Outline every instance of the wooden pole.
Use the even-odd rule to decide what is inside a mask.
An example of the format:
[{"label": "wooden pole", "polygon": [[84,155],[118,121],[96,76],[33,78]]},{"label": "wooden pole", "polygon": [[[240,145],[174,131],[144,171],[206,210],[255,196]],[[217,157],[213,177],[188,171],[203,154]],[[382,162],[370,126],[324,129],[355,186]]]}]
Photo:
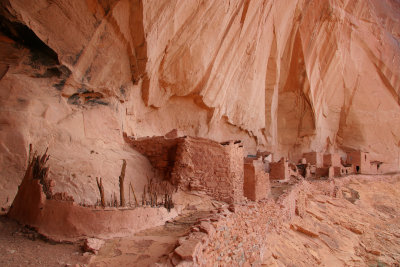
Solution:
[{"label": "wooden pole", "polygon": [[[129,186],[128,191],[128,195],[129,199],[128,206],[131,206],[131,200],[130,193],[131,191]],[[131,183],[130,184],[131,186]]]},{"label": "wooden pole", "polygon": [[29,152],[28,161],[28,165],[31,163],[32,159],[32,144],[29,144]]},{"label": "wooden pole", "polygon": [[130,184],[130,188],[132,191],[135,201],[136,206],[139,206],[138,201],[136,197],[136,195],[133,187],[131,183]]},{"label": "wooden pole", "polygon": [[142,204],[144,207],[147,203],[146,202],[146,186],[144,186],[144,189],[142,197]]},{"label": "wooden pole", "polygon": [[125,201],[124,190],[124,182],[126,167],[126,161],[124,158],[121,171],[121,175],[119,177],[120,195],[120,206],[122,206],[122,207],[126,205]]},{"label": "wooden pole", "polygon": [[105,205],[104,190],[104,188],[102,183],[102,179],[100,176],[100,181],[98,177],[96,177],[96,180],[98,187],[100,195],[101,203],[101,205],[104,209]]}]

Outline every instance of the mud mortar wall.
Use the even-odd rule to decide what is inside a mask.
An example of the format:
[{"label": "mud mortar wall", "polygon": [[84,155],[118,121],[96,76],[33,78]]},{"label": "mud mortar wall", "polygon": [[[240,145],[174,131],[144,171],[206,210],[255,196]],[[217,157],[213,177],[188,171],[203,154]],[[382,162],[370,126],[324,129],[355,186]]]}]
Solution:
[{"label": "mud mortar wall", "polygon": [[249,200],[256,201],[266,198],[270,192],[270,188],[269,173],[264,172],[264,167],[262,162],[260,158],[260,160],[254,160],[244,164],[244,194]]},{"label": "mud mortar wall", "polygon": [[327,154],[323,155],[324,168],[325,167],[330,167],[328,166],[338,167],[342,166],[341,162],[341,158],[340,154],[336,153],[332,153],[334,154]]},{"label": "mud mortar wall", "polygon": [[87,236],[91,237],[108,238],[123,236],[141,231],[152,227],[164,225],[165,222],[177,216],[177,212],[173,209],[169,212],[166,208],[142,207],[123,209],[113,208],[109,209],[81,207],[73,203],[51,200],[46,200],[38,220],[29,225],[38,229],[38,232],[53,240],[75,240]]},{"label": "mud mortar wall", "polygon": [[108,238],[131,234],[149,228],[162,225],[167,221],[177,216],[177,212],[174,208],[169,212],[164,208],[143,207],[129,208],[107,208],[83,207],[78,205],[72,201],[67,201],[47,199],[42,190],[42,186],[37,179],[32,179],[27,175],[21,184],[19,190],[8,215],[11,218],[16,220],[21,223],[34,228],[41,234],[52,240],[61,241],[72,241],[77,240],[85,236],[93,237]]},{"label": "mud mortar wall", "polygon": [[223,146],[216,142],[209,140],[197,138],[188,138],[178,145],[175,164],[172,174],[172,182],[184,190],[202,191],[218,200],[224,201],[230,203],[243,199],[243,150],[237,145],[232,144]]},{"label": "mud mortar wall", "polygon": [[229,176],[232,183],[232,192],[233,202],[238,202],[243,200],[244,192],[243,194],[244,174],[244,149],[238,144],[232,144],[232,143],[224,147],[229,159],[229,163],[230,171]]},{"label": "mud mortar wall", "polygon": [[289,178],[290,174],[288,163],[285,159],[279,161],[270,163],[270,171],[269,176],[271,180],[286,180]]}]

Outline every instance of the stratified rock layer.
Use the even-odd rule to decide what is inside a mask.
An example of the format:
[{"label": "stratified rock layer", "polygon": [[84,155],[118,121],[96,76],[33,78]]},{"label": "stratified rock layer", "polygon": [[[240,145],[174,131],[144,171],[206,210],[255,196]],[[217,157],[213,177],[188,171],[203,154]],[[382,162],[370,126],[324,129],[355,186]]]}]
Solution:
[{"label": "stratified rock layer", "polygon": [[71,193],[78,202],[94,202],[96,198],[95,176],[103,176],[107,197],[118,188],[118,177],[123,158],[127,160],[127,182],[132,182],[136,188],[141,188],[152,174],[151,167],[146,159],[124,144],[122,132],[135,136],[162,135],[176,128],[184,134],[209,138],[219,141],[242,139],[248,152],[254,153],[257,147],[274,152],[277,160],[283,155],[298,159],[302,152],[357,149],[371,152],[371,158],[384,161],[386,170],[398,170],[400,138],[400,4],[397,0],[345,1],[292,0],[282,1],[265,0],[261,1],[237,0],[213,1],[183,0],[88,0],[84,1],[62,0],[5,0],[0,5],[1,20],[0,25],[0,200],[2,204],[13,198],[26,165],[29,143],[49,148],[51,169],[50,176],[57,181],[57,190]]}]

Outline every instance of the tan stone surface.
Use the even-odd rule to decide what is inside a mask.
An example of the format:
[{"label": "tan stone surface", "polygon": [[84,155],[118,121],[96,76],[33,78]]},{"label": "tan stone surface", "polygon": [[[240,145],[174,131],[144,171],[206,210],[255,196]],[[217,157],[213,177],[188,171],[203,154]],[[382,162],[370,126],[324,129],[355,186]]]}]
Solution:
[{"label": "tan stone surface", "polygon": [[52,165],[51,175],[57,182],[56,191],[67,191],[79,202],[95,202],[95,176],[104,176],[106,196],[117,190],[120,161],[127,159],[127,179],[140,189],[153,171],[146,160],[123,143],[122,131],[134,136],[163,135],[175,128],[186,135],[206,137],[219,141],[242,139],[247,150],[254,153],[258,146],[275,153],[276,158],[289,155],[296,163],[303,152],[352,149],[370,151],[371,160],[383,160],[385,171],[399,168],[400,115],[399,102],[400,71],[399,22],[400,6],[397,0],[347,1],[290,0],[284,1],[263,0],[258,1],[132,0],[77,1],[69,0],[7,0],[1,2],[0,11],[8,20],[26,25],[55,53],[51,56],[31,52],[32,44],[0,36],[0,73],[0,203],[10,202],[15,194],[26,163],[28,143],[50,147]]},{"label": "tan stone surface", "polygon": [[348,186],[344,187],[340,190],[348,190],[346,187],[356,190],[359,194],[359,198],[353,203],[345,199],[334,199],[325,196],[307,197],[306,206],[307,215],[294,221],[307,231],[294,231],[288,224],[270,236],[263,263],[268,265],[277,264],[303,266],[317,265],[338,266],[353,265],[357,266],[386,265],[397,265],[399,260],[398,213],[393,210],[398,209],[399,201],[399,193],[392,189],[400,184],[398,179],[384,181],[364,180],[352,180]]}]

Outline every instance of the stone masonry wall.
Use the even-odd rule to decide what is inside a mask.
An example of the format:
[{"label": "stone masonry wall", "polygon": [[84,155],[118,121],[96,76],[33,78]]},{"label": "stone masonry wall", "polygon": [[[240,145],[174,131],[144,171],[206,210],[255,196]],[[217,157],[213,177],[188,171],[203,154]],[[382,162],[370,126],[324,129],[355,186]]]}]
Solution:
[{"label": "stone masonry wall", "polygon": [[125,140],[136,150],[146,156],[161,178],[169,180],[178,187],[184,190],[191,190],[204,192],[218,200],[225,201],[229,203],[240,201],[243,199],[243,177],[244,173],[243,168],[243,149],[239,144],[229,143],[224,146],[214,141],[208,139],[191,137],[166,138],[162,136],[148,138],[132,139],[125,136]]},{"label": "stone masonry wall", "polygon": [[288,164],[288,163],[285,158],[283,158],[279,161],[270,163],[270,171],[269,178],[272,180],[285,180],[289,179],[290,175]]},{"label": "stone masonry wall", "polygon": [[323,166],[323,162],[324,158],[323,154],[318,152],[307,152],[309,153],[304,153],[303,156],[306,160],[306,162],[312,164],[310,165],[314,165],[318,168]]},{"label": "stone masonry wall", "polygon": [[216,142],[207,139],[187,137],[183,141],[179,143],[176,153],[176,161],[171,176],[173,184],[184,190],[191,190],[204,192],[218,200],[224,201],[230,203],[243,199],[243,150],[236,145],[231,144],[226,146],[223,146]]},{"label": "stone masonry wall", "polygon": [[257,201],[263,199],[267,197],[270,191],[269,174],[265,172],[264,173],[263,164],[260,158],[259,160],[255,160],[248,162],[244,164],[244,183],[243,187],[244,191],[244,196],[253,201]]},{"label": "stone masonry wall", "polygon": [[244,197],[243,189],[244,179],[244,151],[243,147],[238,144],[229,143],[231,144],[224,146],[224,148],[229,160],[229,164],[230,180],[232,183],[232,187],[233,201],[236,202],[242,201]]},{"label": "stone masonry wall", "polygon": [[341,159],[340,154],[336,153],[331,153],[333,154],[325,154],[323,157],[324,167],[335,166],[333,167],[338,167],[342,166],[341,163]]},{"label": "stone masonry wall", "polygon": [[[354,172],[356,173],[369,174],[371,170],[371,165],[368,153],[357,151],[353,152],[347,153],[347,162],[348,164],[352,164],[354,168]],[[357,171],[357,166],[359,167],[358,172]]]}]

